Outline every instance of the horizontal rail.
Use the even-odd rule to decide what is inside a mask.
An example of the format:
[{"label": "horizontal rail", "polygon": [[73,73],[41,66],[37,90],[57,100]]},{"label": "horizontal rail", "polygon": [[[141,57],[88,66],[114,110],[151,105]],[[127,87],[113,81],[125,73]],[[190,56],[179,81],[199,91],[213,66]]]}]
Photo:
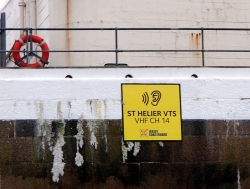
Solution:
[{"label": "horizontal rail", "polygon": [[[202,50],[43,50],[44,51],[39,50],[35,50],[35,52],[92,52],[90,53],[97,52],[112,52],[110,53],[118,52],[122,53],[123,52],[202,52]],[[203,50],[205,52],[250,52],[250,50]],[[0,50],[0,52],[25,52],[27,51],[17,50]]]},{"label": "horizontal rail", "polygon": [[[185,53],[192,52],[201,53],[201,65],[205,67],[205,53],[212,53],[210,52],[219,53],[233,53],[231,52],[240,53],[249,53],[250,49],[244,50],[236,49],[238,50],[226,50],[222,49],[218,50],[212,49],[205,49],[205,42],[204,38],[205,34],[205,31],[250,31],[250,28],[202,28],[204,27],[196,28],[146,28],[148,27],[142,28],[120,28],[116,27],[108,28],[5,28],[1,27],[0,30],[1,34],[7,31],[13,31],[21,30],[26,31],[25,36],[32,35],[32,31],[90,31],[114,31],[114,49],[94,50],[91,49],[87,50],[76,49],[66,50],[51,50],[45,51],[37,50],[33,50],[32,43],[28,46],[26,42],[26,49],[18,51],[10,49],[12,50],[1,49],[0,52],[1,54],[6,53],[10,54],[14,52],[24,52],[27,54],[31,53],[48,52],[53,52],[57,53],[58,52],[62,53],[66,52],[79,53],[104,53],[102,52],[109,53],[115,53],[115,65],[118,65],[119,63],[118,57],[119,53],[134,52],[140,53],[153,52],[176,52],[174,53],[180,52]],[[184,49],[120,49],[118,39],[119,31],[200,31],[201,37],[201,49],[194,50]],[[28,55],[26,59],[28,63]]]},{"label": "horizontal rail", "polygon": [[212,30],[217,31],[215,30],[226,31],[250,31],[250,28],[0,28],[0,30],[100,30],[98,31],[107,30],[133,30],[131,31],[138,30],[146,30],[144,31],[153,30],[188,30]]}]

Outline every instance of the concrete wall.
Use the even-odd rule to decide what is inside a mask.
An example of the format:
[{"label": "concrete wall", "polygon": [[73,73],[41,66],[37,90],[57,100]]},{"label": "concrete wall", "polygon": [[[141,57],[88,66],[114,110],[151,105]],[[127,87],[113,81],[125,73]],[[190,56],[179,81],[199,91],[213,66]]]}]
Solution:
[{"label": "concrete wall", "polygon": [[[86,28],[127,27],[165,27],[169,28],[188,27],[192,28],[203,27],[214,28],[212,27],[239,28],[249,28],[249,1],[243,0],[239,2],[227,1],[211,1],[205,2],[200,0],[194,1],[166,1],[162,0],[154,1],[133,1],[129,0],[117,2],[111,0],[107,1],[95,1],[89,0],[85,1],[75,0],[37,0],[36,5],[37,27],[42,28],[50,27],[55,28],[61,27],[65,28],[82,27]],[[201,31],[196,31],[122,31],[118,33],[119,49],[177,49],[196,50],[201,49]],[[115,50],[114,31],[39,31],[38,34],[42,36],[49,44],[51,50]],[[119,60],[120,63],[126,63],[132,66],[202,66],[201,53],[162,53],[120,53]],[[212,50],[249,50],[249,32],[245,31],[205,31],[205,49]],[[50,62],[50,66],[102,66],[106,63],[115,63],[115,53],[51,53]],[[249,53],[211,53],[205,53],[205,65],[210,66],[248,66]],[[19,23],[18,4],[18,0],[11,0],[7,6],[1,11],[7,12],[7,27],[18,27]],[[26,0],[25,17],[25,27],[30,27],[30,0]],[[18,39],[18,33],[14,32],[8,32],[7,41],[8,50],[9,50],[17,37]],[[14,66],[11,62],[10,66]]]},{"label": "concrete wall", "polygon": [[[249,138],[250,92],[249,68],[175,68],[114,68],[42,69],[0,69],[0,121],[0,188],[64,188],[165,188],[185,188],[196,189],[232,188],[245,189],[249,188],[250,176]],[[54,27],[172,27],[236,27],[249,28],[249,2],[245,0],[238,2],[213,1],[209,2],[197,1],[132,1],[128,0],[120,2],[109,1],[45,0],[36,0],[37,28]],[[123,137],[121,90],[121,83],[179,83],[181,87],[183,142],[156,141],[152,142],[124,142]],[[120,49],[158,49],[199,49],[201,45],[200,33],[196,31],[142,32],[123,32],[118,35]],[[63,31],[38,31],[38,35],[42,36],[53,50],[96,49],[114,49],[114,31],[104,31],[95,32]],[[122,53],[118,61],[131,65],[158,66],[162,65],[201,66],[201,53],[140,53],[134,54]],[[115,61],[115,54],[101,53],[51,53],[50,66],[100,66]],[[205,31],[205,49],[248,49],[249,45],[248,32]],[[206,53],[205,64],[211,66],[216,65],[247,66],[249,55],[244,53]],[[19,27],[18,0],[11,0],[3,10],[7,16],[7,27]],[[8,31],[7,42],[8,50],[12,47],[14,40],[20,36],[18,31]],[[25,27],[30,27],[30,1],[26,0]],[[134,78],[124,78],[128,74]],[[71,74],[72,79],[64,77]],[[199,78],[192,77],[195,73]]]},{"label": "concrete wall", "polygon": [[[249,109],[250,91],[248,87],[250,81],[248,68],[139,68],[79,68],[77,69],[8,69],[0,70],[0,84],[2,93],[0,93],[0,144],[0,162],[1,188],[117,188],[198,188],[235,188],[248,189],[250,180],[249,133]],[[121,89],[121,83],[179,83],[181,87],[183,141],[179,142],[162,141],[124,142],[123,137]],[[134,78],[124,78],[128,74]],[[64,77],[71,74],[72,79]],[[196,74],[199,78],[194,78],[192,74]]]}]

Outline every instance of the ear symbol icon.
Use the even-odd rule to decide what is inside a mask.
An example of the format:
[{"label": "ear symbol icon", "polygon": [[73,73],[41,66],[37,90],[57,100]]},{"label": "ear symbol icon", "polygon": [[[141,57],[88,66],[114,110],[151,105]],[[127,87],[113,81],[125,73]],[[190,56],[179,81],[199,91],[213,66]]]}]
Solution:
[{"label": "ear symbol icon", "polygon": [[156,90],[152,92],[151,95],[153,99],[151,103],[153,106],[157,106],[161,98],[161,92],[157,90]]}]

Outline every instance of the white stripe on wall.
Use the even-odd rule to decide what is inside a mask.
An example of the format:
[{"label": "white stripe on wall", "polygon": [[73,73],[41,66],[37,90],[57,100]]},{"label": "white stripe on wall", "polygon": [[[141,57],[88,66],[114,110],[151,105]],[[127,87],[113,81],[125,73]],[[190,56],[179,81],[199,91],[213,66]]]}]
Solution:
[{"label": "white stripe on wall", "polygon": [[[176,83],[181,85],[182,119],[250,119],[250,68],[141,68],[94,68],[68,69],[64,69],[4,69],[0,70],[0,119],[8,120],[21,119],[77,119],[81,117],[84,119],[122,119],[121,102],[121,83]],[[125,78],[125,74],[131,74],[135,78]],[[72,79],[64,78],[68,74],[73,75]],[[199,78],[192,78],[191,74],[197,74]]]}]

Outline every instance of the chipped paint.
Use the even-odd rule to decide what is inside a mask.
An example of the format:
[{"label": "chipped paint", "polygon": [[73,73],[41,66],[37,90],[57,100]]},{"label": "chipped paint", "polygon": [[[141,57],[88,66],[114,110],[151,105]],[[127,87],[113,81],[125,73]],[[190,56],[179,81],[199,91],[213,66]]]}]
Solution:
[{"label": "chipped paint", "polygon": [[64,138],[65,126],[65,122],[63,121],[60,125],[60,126],[58,125],[57,129],[56,140],[55,144],[52,148],[51,146],[53,157],[54,155],[53,162],[53,166],[51,172],[53,176],[52,175],[52,180],[55,182],[59,182],[59,176],[63,176],[64,175],[64,171],[65,163],[62,161],[64,160],[63,156],[63,152],[62,147],[63,147],[65,143]]},{"label": "chipped paint", "polygon": [[125,143],[122,138],[122,151],[123,159],[123,163],[125,163],[128,158],[127,155],[128,151],[131,151],[134,145],[134,143],[132,142],[127,142]]},{"label": "chipped paint", "polygon": [[89,127],[90,137],[90,143],[93,147],[94,146],[95,149],[97,149],[98,144],[96,136],[95,137],[96,131],[98,127],[95,121],[88,121],[87,124],[88,129]]},{"label": "chipped paint", "polygon": [[240,178],[240,171],[238,166],[237,173],[237,181],[238,189],[241,189]]},{"label": "chipped paint", "polygon": [[230,127],[229,125],[230,121],[228,120],[226,120],[227,129],[226,132],[226,139],[227,139],[229,135],[229,131]]},{"label": "chipped paint", "polygon": [[46,136],[46,132],[47,130],[46,125],[50,125],[47,120],[46,122],[44,119],[44,111],[43,102],[41,101],[35,101],[37,116],[38,116],[37,123],[36,131],[37,133],[36,135],[41,137],[41,146],[42,150],[45,150]]},{"label": "chipped paint", "polygon": [[106,131],[104,135],[105,145],[106,143],[105,148],[105,152],[108,152],[108,139]]},{"label": "chipped paint", "polygon": [[141,144],[139,143],[141,142],[135,142],[134,145],[134,151],[133,155],[135,156],[139,153]]},{"label": "chipped paint", "polygon": [[238,136],[238,131],[239,125],[240,125],[238,120],[234,120],[233,125],[234,123],[234,136]]},{"label": "chipped paint", "polygon": [[159,144],[162,148],[164,146],[163,142],[159,142]]},{"label": "chipped paint", "polygon": [[75,163],[78,167],[82,165],[84,163],[84,159],[82,155],[80,154],[79,149],[80,148],[82,148],[84,143],[83,140],[83,136],[84,132],[82,126],[84,125],[82,125],[83,123],[81,117],[78,121],[77,126],[77,131],[78,131],[76,135],[75,134],[76,142],[77,150],[75,159]]},{"label": "chipped paint", "polygon": [[122,151],[123,159],[123,163],[125,163],[128,158],[128,154],[126,154],[134,148],[134,150],[133,155],[135,156],[139,153],[141,144],[139,143],[141,142],[124,142],[122,138]]}]

